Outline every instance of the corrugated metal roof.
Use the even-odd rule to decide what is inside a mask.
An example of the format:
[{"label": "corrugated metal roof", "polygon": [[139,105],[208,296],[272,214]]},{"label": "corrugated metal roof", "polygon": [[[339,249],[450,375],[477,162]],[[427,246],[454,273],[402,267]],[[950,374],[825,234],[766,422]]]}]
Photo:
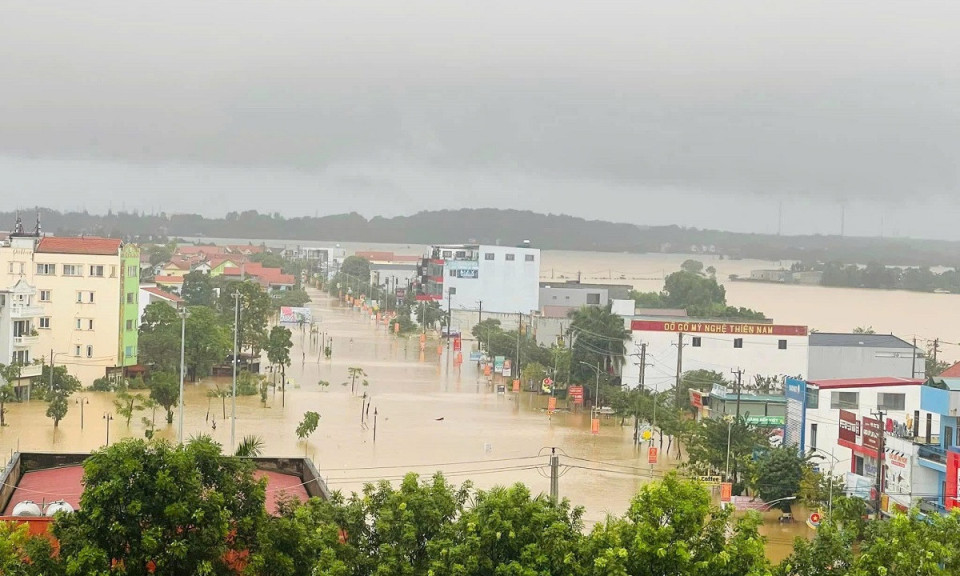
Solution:
[{"label": "corrugated metal roof", "polygon": [[810,381],[807,383],[821,389],[846,388],[864,388],[890,386],[921,385],[924,383],[924,379],[914,379],[895,377],[877,377],[873,378],[824,379],[822,380]]},{"label": "corrugated metal roof", "polygon": [[894,348],[914,348],[911,344],[893,335],[885,334],[829,333],[814,332],[809,335],[809,346],[840,347]]}]

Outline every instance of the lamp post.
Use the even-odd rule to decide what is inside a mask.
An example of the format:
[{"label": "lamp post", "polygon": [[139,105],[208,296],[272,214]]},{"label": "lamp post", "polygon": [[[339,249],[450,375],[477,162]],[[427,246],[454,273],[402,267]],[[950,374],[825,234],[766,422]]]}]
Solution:
[{"label": "lamp post", "polygon": [[102,416],[105,422],[106,432],[106,446],[109,447],[109,441],[110,423],[114,418],[112,413],[107,412]]},{"label": "lamp post", "polygon": [[76,404],[80,405],[81,415],[81,431],[84,427],[84,405],[90,403],[86,397],[81,397],[76,400]]},{"label": "lamp post", "polygon": [[725,481],[729,481],[730,454],[731,452],[731,439],[732,427],[733,419],[727,414],[724,418],[728,424],[728,432],[727,451],[726,456]]},{"label": "lamp post", "polygon": [[234,332],[233,351],[232,398],[231,438],[231,451],[235,450],[236,416],[237,373],[238,361],[238,340],[237,342],[240,317],[240,293],[238,289],[234,294],[235,302],[235,321]]},{"label": "lamp post", "polygon": [[181,321],[182,319],[181,334],[180,369],[179,390],[179,415],[178,438],[178,443],[183,445],[183,429],[184,407],[184,383],[185,361],[185,322],[188,314],[185,305],[180,311]]},{"label": "lamp post", "polygon": [[811,456],[819,458],[823,458],[828,455],[832,462],[830,470],[829,481],[828,510],[828,516],[832,514],[832,509],[833,487],[835,481],[833,472],[835,465],[839,463],[840,460],[834,455],[834,450],[835,446],[831,446],[831,450],[829,453],[822,449],[816,448],[810,448]]},{"label": "lamp post", "polygon": [[588,366],[596,372],[596,385],[595,400],[594,411],[598,413],[599,409],[599,392],[600,366],[600,362],[599,360],[596,367],[586,362],[580,361],[579,363],[583,365]]},{"label": "lamp post", "polygon": [[786,497],[778,499],[768,502],[764,505],[765,510],[769,510],[773,508],[773,505],[783,502],[796,500],[798,498],[795,496],[789,496],[791,497]]}]

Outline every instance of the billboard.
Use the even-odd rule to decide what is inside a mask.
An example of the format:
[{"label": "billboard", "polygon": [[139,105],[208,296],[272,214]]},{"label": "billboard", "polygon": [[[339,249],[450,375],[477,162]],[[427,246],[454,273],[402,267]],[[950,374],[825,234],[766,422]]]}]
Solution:
[{"label": "billboard", "polygon": [[312,313],[310,308],[304,307],[280,307],[280,324],[308,324],[312,322]]},{"label": "billboard", "polygon": [[879,450],[880,444],[880,437],[882,430],[880,421],[876,419],[867,417],[863,417],[862,422],[862,434],[863,438],[862,443],[863,447],[876,452]]},{"label": "billboard", "polygon": [[857,445],[857,437],[859,436],[860,426],[856,413],[844,410],[839,410],[839,440],[853,445]]},{"label": "billboard", "polygon": [[783,441],[784,445],[797,447],[801,451],[805,450],[804,442],[805,436],[806,381],[787,377],[786,382],[786,412]]},{"label": "billboard", "polygon": [[807,326],[788,325],[733,323],[711,322],[687,322],[665,321],[632,320],[631,325],[631,331],[655,331],[717,334],[752,335],[806,336],[808,332]]},{"label": "billboard", "polygon": [[505,362],[505,356],[495,356],[494,361],[494,372],[498,374],[502,373]]}]

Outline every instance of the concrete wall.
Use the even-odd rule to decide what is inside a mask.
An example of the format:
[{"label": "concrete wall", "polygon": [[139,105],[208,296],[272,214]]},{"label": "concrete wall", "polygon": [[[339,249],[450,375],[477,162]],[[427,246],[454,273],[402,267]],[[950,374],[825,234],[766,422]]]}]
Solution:
[{"label": "concrete wall", "polygon": [[[906,378],[923,377],[924,369],[924,362],[922,358],[913,359],[911,348],[885,348],[842,346],[810,346],[807,380],[854,378],[885,377],[899,377]],[[915,366],[917,376],[912,375]]]}]

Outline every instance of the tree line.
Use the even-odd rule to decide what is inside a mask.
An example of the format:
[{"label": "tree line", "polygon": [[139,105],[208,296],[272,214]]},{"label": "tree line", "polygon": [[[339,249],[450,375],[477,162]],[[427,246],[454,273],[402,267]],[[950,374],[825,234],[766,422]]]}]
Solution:
[{"label": "tree line", "polygon": [[[824,235],[790,236],[739,233],[674,226],[646,226],[598,221],[563,215],[548,215],[516,210],[478,209],[427,211],[408,216],[367,218],[355,213],[308,217],[284,217],[277,213],[262,213],[252,210],[228,213],[222,218],[209,218],[194,214],[177,214],[113,211],[100,215],[87,212],[63,212],[40,208],[45,229],[61,235],[103,235],[120,238],[152,240],[182,236],[300,240],[321,240],[345,242],[377,242],[429,244],[473,240],[494,245],[499,239],[533,239],[536,245],[546,249],[624,252],[654,252],[689,253],[692,248],[729,256],[764,260],[799,260],[856,262],[883,261],[902,266],[954,266],[960,242],[889,238],[845,237]],[[14,223],[15,213],[0,213],[0,220]],[[524,237],[517,237],[517,230],[524,230]]]},{"label": "tree line", "polygon": [[670,274],[665,279],[663,289],[659,292],[640,292],[632,290],[629,296],[635,301],[637,308],[676,309],[684,309],[688,316],[696,318],[711,318],[750,321],[761,321],[766,319],[765,315],[761,312],[742,307],[729,306],[726,301],[725,288],[716,281],[716,271],[712,266],[705,269],[700,261],[689,259],[682,264],[681,270]]},{"label": "tree line", "polygon": [[796,539],[792,553],[780,563],[771,564],[764,555],[765,538],[758,533],[762,520],[754,511],[736,518],[730,509],[714,506],[707,487],[672,473],[641,486],[626,511],[587,528],[580,508],[533,493],[523,484],[478,491],[469,482],[453,486],[440,472],[426,479],[411,473],[395,484],[384,481],[366,484],[358,494],[333,493],[330,499],[281,499],[273,515],[265,510],[265,480],[256,480],[251,460],[223,456],[217,443],[202,435],[178,447],[163,441],[126,440],[95,452],[83,463],[85,487],[78,512],[56,515],[52,529],[58,549],[44,536],[30,536],[25,526],[0,522],[0,573],[14,576],[111,575],[254,574],[264,576],[330,575],[335,576],[629,576],[810,576],[817,575],[864,576],[948,575],[960,572],[960,516],[897,515],[885,522],[866,522],[861,500],[840,498],[812,540]]}]

